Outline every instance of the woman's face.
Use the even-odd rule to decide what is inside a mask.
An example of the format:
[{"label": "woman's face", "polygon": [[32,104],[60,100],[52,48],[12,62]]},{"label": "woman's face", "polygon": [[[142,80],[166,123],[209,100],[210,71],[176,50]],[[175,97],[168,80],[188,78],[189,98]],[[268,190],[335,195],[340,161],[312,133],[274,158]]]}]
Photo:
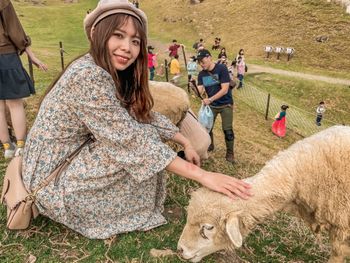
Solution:
[{"label": "woman's face", "polygon": [[120,71],[124,70],[130,66],[137,58],[140,52],[141,40],[139,34],[138,34],[131,18],[128,18],[125,23],[122,27],[115,30],[113,34],[108,41],[107,45],[110,58],[112,64],[115,69]]}]

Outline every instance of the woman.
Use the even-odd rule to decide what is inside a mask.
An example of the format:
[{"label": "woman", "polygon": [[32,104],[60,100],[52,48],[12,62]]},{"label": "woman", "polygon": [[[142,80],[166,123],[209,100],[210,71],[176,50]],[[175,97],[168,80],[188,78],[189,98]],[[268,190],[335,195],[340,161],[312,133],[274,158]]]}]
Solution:
[{"label": "woman", "polygon": [[[96,139],[94,143],[84,148],[57,180],[39,192],[37,198],[37,205],[41,213],[65,225],[89,238],[106,238],[119,233],[137,230],[147,230],[166,223],[162,214],[165,197],[165,184],[164,169],[197,181],[207,187],[231,196],[250,197],[249,185],[241,181],[219,173],[206,172],[198,167],[199,159],[188,140],[181,135],[176,127],[165,117],[152,111],[153,101],[148,88],[147,55],[147,19],[144,13],[125,0],[102,0],[97,7],[84,20],[85,30],[90,42],[90,49],[87,54],[75,60],[57,80],[42,102],[37,118],[28,136],[24,154],[23,170],[24,182],[27,188],[33,189],[70,153],[79,147],[92,132]],[[182,160],[162,141],[170,139],[184,146],[187,161]]]},{"label": "woman", "polygon": [[244,60],[240,55],[237,60],[237,77],[239,81],[238,89],[243,88],[244,84],[244,80],[245,70],[246,65]]},{"label": "woman", "polygon": [[[47,70],[47,67],[39,60],[35,56],[29,47],[31,43],[30,38],[25,33],[17,16],[12,4],[9,0],[2,0],[0,3],[0,139],[3,145],[5,159],[12,158],[15,152],[18,156],[23,150],[26,134],[26,121],[25,112],[23,104],[23,98],[27,97],[35,93],[33,84],[22,65],[19,55],[26,52],[34,65],[43,70]],[[16,149],[10,140],[5,111],[6,106],[8,106],[16,138]]]}]

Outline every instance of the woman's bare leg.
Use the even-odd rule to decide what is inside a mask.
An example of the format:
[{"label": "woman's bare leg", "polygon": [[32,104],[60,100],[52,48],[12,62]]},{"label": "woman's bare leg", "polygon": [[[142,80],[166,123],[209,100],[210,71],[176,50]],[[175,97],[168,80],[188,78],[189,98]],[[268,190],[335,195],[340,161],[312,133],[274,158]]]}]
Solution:
[{"label": "woman's bare leg", "polygon": [[6,100],[6,104],[8,105],[10,112],[13,127],[17,141],[21,140],[24,141],[26,137],[26,117],[23,103],[23,99],[14,99],[12,100]]},{"label": "woman's bare leg", "polygon": [[10,139],[8,129],[8,125],[7,125],[5,109],[6,107],[5,100],[0,100],[0,141],[3,143],[9,143],[10,141]]}]

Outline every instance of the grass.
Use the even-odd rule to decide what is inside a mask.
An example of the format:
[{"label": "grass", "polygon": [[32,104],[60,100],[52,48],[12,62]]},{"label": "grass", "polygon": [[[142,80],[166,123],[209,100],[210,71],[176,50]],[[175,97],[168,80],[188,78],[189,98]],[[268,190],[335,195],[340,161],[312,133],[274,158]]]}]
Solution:
[{"label": "grass", "polygon": [[[168,1],[165,6],[161,0],[144,0],[140,3],[150,17],[150,34],[153,41],[157,41],[161,51],[174,36],[189,46],[202,35],[209,43],[217,34],[221,36],[231,55],[244,44],[250,60],[276,67],[285,67],[302,71],[328,73],[337,76],[350,76],[344,69],[349,65],[346,56],[336,55],[325,65],[322,51],[328,54],[331,42],[322,46],[309,44],[313,37],[304,37],[311,33],[309,27],[305,32],[299,27],[305,27],[300,18],[306,19],[307,25],[313,25],[312,35],[318,34],[321,26],[312,24],[311,19],[322,19],[322,26],[327,23],[327,28],[338,27],[343,30],[339,37],[335,37],[343,54],[348,54],[349,48],[345,44],[349,36],[347,26],[349,22],[348,17],[342,15],[340,7],[321,2],[315,8],[316,1],[292,1],[286,4],[287,8],[278,9],[278,4],[282,4],[281,0],[271,1],[269,8],[262,6],[259,0],[243,1],[206,0],[199,6],[191,6],[182,0]],[[108,240],[89,240],[61,225],[40,216],[27,231],[8,231],[5,227],[5,209],[0,207],[0,262],[26,262],[35,257],[37,262],[182,262],[176,257],[161,259],[153,258],[148,254],[151,248],[175,250],[178,239],[185,221],[185,207],[188,202],[190,191],[199,186],[195,183],[169,174],[166,208],[174,213],[168,213],[168,224],[147,232],[136,232],[118,235]],[[65,59],[66,63],[71,59],[86,51],[88,44],[82,28],[82,20],[87,9],[95,7],[96,0],[83,0],[76,4],[65,4],[61,1],[51,0],[42,5],[35,6],[23,1],[14,1],[24,27],[33,40],[33,49],[37,56],[49,65],[50,70],[47,74],[35,70],[36,84],[38,95],[27,99],[28,122],[30,126],[34,119],[40,97],[48,85],[60,71],[60,60],[58,42],[62,41],[66,50]],[[271,121],[265,121],[262,114],[258,113],[242,101],[237,101],[235,106],[234,123],[236,138],[235,146],[238,164],[233,166],[224,161],[225,148],[223,134],[220,128],[220,119],[216,122],[215,132],[216,149],[203,164],[204,169],[222,172],[240,178],[248,177],[259,171],[266,161],[279,151],[286,148],[301,137],[289,130],[284,140],[274,137],[270,131]],[[244,246],[237,251],[238,257],[249,262],[325,262],[330,250],[325,237],[316,239],[300,221],[281,213],[262,224],[248,237]],[[321,98],[326,98],[328,108],[327,115],[337,117],[343,104],[348,107],[349,91],[342,87],[332,87],[331,91],[327,85],[264,74],[247,77],[248,82],[287,100],[304,109],[313,108]],[[279,65],[262,59],[261,47],[266,43],[292,45],[297,48],[297,56],[288,64]],[[280,26],[277,20],[288,16],[299,28],[284,34],[286,25]],[[223,262],[223,255],[217,254],[207,258],[202,262]],[[198,99],[191,95],[192,106],[197,112],[200,104]],[[3,177],[6,162],[0,158],[0,177]],[[227,7],[227,12],[222,16],[223,6]],[[261,29],[270,29],[275,26],[268,34]],[[177,22],[163,21],[165,17]],[[307,53],[312,59],[300,56]],[[282,30],[278,31],[274,30],[278,24]],[[238,21],[227,20],[235,16]],[[183,87],[185,83],[184,77],[180,82]],[[280,36],[285,37],[284,42],[280,42]],[[212,18],[201,19],[199,15]],[[228,30],[232,24],[234,32]],[[164,59],[166,54],[162,53],[160,57]],[[188,11],[183,19],[184,10]],[[301,40],[294,43],[292,39]],[[328,13],[327,19],[322,18]]]},{"label": "grass", "polygon": [[[346,78],[350,78],[350,62],[348,58],[350,54],[350,17],[341,6],[326,1],[312,0],[289,1],[279,0],[270,1],[250,0],[206,0],[197,5],[191,5],[188,0],[179,0],[169,1],[164,5],[162,0],[143,0],[141,6],[152,18],[150,22],[150,30],[151,36],[169,44],[175,38],[186,45],[189,51],[194,42],[200,38],[204,39],[206,47],[210,49],[215,37],[220,37],[222,44],[227,50],[230,59],[234,58],[240,48],[244,48],[248,63],[256,63],[278,68],[291,70]],[[294,47],[296,51],[291,61],[287,62],[286,55],[282,56],[280,61],[275,60],[275,54],[270,60],[265,60],[264,45]],[[325,35],[329,36],[329,41],[322,43],[316,42],[315,38],[320,35]]]}]

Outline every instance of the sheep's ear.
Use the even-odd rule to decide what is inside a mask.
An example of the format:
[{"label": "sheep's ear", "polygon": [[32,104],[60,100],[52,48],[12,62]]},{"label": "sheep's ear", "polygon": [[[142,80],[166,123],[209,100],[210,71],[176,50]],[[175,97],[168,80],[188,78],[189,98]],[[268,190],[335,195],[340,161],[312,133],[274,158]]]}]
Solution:
[{"label": "sheep's ear", "polygon": [[234,245],[234,246],[238,248],[242,246],[242,236],[240,232],[239,225],[239,221],[237,216],[236,215],[232,215],[227,219],[226,226],[226,231],[231,241]]}]

